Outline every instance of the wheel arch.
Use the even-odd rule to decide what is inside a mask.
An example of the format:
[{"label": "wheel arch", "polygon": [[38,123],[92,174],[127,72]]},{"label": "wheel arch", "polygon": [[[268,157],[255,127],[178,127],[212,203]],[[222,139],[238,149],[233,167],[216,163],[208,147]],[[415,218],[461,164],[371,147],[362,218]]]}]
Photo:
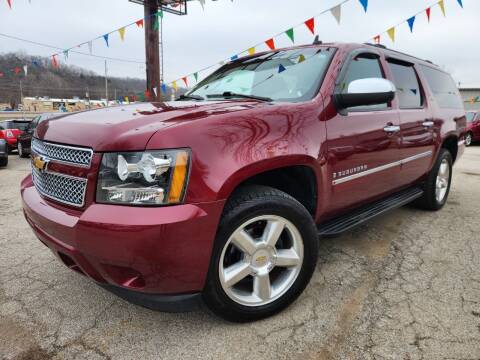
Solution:
[{"label": "wheel arch", "polygon": [[451,153],[453,160],[454,164],[456,160],[458,153],[458,136],[454,134],[452,134],[448,136],[443,140],[441,148],[446,149]]}]

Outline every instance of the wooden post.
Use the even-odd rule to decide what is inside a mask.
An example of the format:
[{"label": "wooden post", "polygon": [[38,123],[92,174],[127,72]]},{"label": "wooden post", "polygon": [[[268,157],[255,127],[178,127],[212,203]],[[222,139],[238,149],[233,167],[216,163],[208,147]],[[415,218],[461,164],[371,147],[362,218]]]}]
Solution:
[{"label": "wooden post", "polygon": [[[146,58],[146,74],[147,88],[151,95],[150,99],[145,99],[152,101],[161,101],[160,72],[159,36],[158,28],[154,31],[154,22],[159,20],[155,15],[158,10],[158,4],[157,0],[145,0],[144,10],[145,18],[145,36]],[[157,88],[157,96],[155,96],[154,88]]]}]

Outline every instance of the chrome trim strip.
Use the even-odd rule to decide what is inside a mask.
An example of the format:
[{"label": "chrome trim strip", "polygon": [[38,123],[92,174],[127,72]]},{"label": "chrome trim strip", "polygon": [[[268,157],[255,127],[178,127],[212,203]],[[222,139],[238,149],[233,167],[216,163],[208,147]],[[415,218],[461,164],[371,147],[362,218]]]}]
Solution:
[{"label": "chrome trim strip", "polygon": [[[49,158],[51,161],[68,165],[76,167],[80,167],[89,169],[91,167],[91,163],[93,158],[93,150],[89,148],[76,147],[74,146],[61,145],[54,143],[44,141],[37,138],[32,138],[37,141],[53,146],[66,149],[88,152],[90,155],[89,163],[87,164],[78,163],[67,161],[52,157],[39,150],[36,146],[31,146],[31,151],[39,155],[43,155]],[[31,144],[34,144],[33,140]]]},{"label": "chrome trim strip", "polygon": [[398,166],[429,156],[433,154],[433,151],[426,151],[428,152],[421,153],[401,160],[370,169],[368,170],[339,179],[333,180],[332,184],[337,185],[366,176],[382,171]]},{"label": "chrome trim strip", "polygon": [[[35,189],[43,196],[57,202],[69,205],[75,207],[80,208],[85,205],[85,199],[88,182],[89,179],[76,177],[60,173],[55,172],[45,171],[45,173],[60,177],[74,180],[83,182],[85,185],[83,189],[82,198],[82,203],[80,204],[69,202],[47,194],[42,191],[36,186],[34,180]],[[41,177],[41,173],[32,166],[32,172],[35,172],[37,177]]]}]

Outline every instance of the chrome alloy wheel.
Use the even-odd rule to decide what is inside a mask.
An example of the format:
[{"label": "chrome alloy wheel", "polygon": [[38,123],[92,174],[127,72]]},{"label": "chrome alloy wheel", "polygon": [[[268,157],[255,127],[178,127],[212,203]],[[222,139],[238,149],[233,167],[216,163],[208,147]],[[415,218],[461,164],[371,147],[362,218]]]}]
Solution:
[{"label": "chrome alloy wheel", "polygon": [[436,199],[438,203],[442,203],[447,193],[449,185],[450,177],[450,168],[449,163],[447,159],[443,159],[439,168],[439,169],[436,181]]},{"label": "chrome alloy wheel", "polygon": [[229,298],[239,304],[246,306],[260,306],[268,304],[278,299],[289,290],[297,278],[302,267],[304,252],[303,241],[299,231],[292,223],[283,217],[272,215],[267,215],[254,218],[244,223],[233,232],[222,251],[219,266],[219,275],[221,286]]},{"label": "chrome alloy wheel", "polygon": [[465,138],[465,145],[467,146],[471,146],[472,144],[472,134],[470,133],[468,133]]}]

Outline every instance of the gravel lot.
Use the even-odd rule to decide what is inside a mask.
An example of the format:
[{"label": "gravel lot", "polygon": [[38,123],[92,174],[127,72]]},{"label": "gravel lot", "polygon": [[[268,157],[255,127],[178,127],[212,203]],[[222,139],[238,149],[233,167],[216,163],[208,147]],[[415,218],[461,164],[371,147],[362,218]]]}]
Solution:
[{"label": "gravel lot", "polygon": [[255,323],[240,325],[226,323],[205,311],[183,314],[156,313],[127,303],[66,268],[34,237],[22,215],[18,183],[28,171],[29,161],[12,155],[7,169],[0,170],[0,358],[5,359],[164,359],[227,359],[384,359],[480,359],[480,192],[480,146],[470,147],[455,169],[454,184],[448,204],[440,213],[430,213],[404,207],[336,239],[322,240],[319,264],[306,293],[289,309],[276,317]]}]

